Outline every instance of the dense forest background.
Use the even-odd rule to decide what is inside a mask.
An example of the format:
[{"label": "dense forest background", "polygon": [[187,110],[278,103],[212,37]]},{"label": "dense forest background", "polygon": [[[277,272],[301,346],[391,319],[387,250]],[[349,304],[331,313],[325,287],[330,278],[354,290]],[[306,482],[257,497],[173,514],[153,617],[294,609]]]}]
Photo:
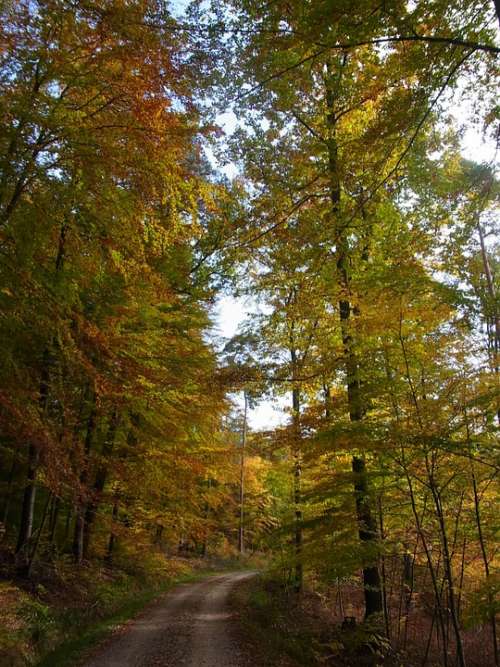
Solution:
[{"label": "dense forest background", "polygon": [[[489,146],[499,145],[498,46],[500,7],[490,0],[427,0],[422,2],[319,0],[193,2],[182,9],[159,0],[3,0],[0,15],[0,565],[7,602],[15,586],[33,596],[40,616],[47,591],[68,582],[164,567],[171,559],[260,555],[277,592],[299,606],[321,598],[331,625],[362,626],[366,662],[405,656],[399,664],[498,665],[496,554],[500,331],[497,161],[473,162],[463,150],[463,134],[472,126]],[[214,340],[214,303],[230,293],[259,304],[230,341]],[[287,424],[267,432],[248,429],[249,407],[267,400],[287,403]],[[342,659],[343,645],[330,641],[328,655]],[[230,111],[233,122],[225,133],[220,119]],[[0,632],[0,648],[13,648]]]}]

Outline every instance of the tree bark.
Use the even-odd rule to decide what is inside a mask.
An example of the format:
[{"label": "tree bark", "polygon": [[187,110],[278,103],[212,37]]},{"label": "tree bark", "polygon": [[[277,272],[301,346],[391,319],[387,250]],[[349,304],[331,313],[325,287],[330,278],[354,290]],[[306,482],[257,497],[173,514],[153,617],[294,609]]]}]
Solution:
[{"label": "tree bark", "polygon": [[[28,465],[26,481],[23,497],[20,525],[16,550],[16,554],[20,554],[29,542],[32,535],[36,494],[37,487],[36,486],[37,476],[40,459],[40,453],[39,448],[32,443],[28,444]],[[40,378],[39,395],[39,404],[41,412],[45,413],[47,409],[49,387],[50,369],[50,354],[48,349],[45,349],[42,359],[42,365]]]},{"label": "tree bark", "polygon": [[[497,634],[496,619],[492,589],[489,561],[487,552],[486,543],[483,532],[480,504],[480,496],[475,471],[472,453],[469,459],[470,471],[473,489],[474,501],[474,510],[476,525],[485,575],[486,580],[488,587],[487,592],[490,611],[490,619],[495,666],[498,667],[500,663]],[[470,428],[465,407],[464,412],[467,442],[471,450],[470,435]]]},{"label": "tree bark", "polygon": [[[493,368],[497,379],[499,372],[498,357],[500,350],[500,316],[498,312],[495,284],[484,239],[484,236],[480,222],[478,221],[477,226],[480,242],[481,254],[488,292],[492,306],[493,334]],[[497,399],[497,419],[500,425],[500,406]],[[485,313],[485,318],[488,323],[488,313]]]},{"label": "tree bark", "polygon": [[28,468],[25,487],[23,497],[20,524],[16,552],[17,555],[25,548],[32,536],[36,495],[36,482],[39,460],[39,451],[34,445],[30,444],[28,448]]},{"label": "tree bark", "polygon": [[[348,269],[349,259],[349,249],[345,231],[339,218],[341,195],[341,186],[339,176],[335,102],[339,95],[340,82],[342,74],[341,68],[335,78],[331,66],[328,65],[324,83],[327,108],[326,118],[328,130],[327,144],[330,187],[331,215],[337,238],[337,261],[336,265],[340,291],[340,297],[338,302],[340,323],[345,357],[347,389],[350,421],[357,422],[362,420],[364,412],[359,375],[358,361],[354,349],[354,342],[350,330],[352,322],[350,298],[350,281]],[[366,471],[366,463],[363,456],[355,456],[351,459],[354,479],[354,490],[359,536],[362,543],[376,545],[378,541],[377,523],[372,513]],[[383,611],[383,599],[378,564],[365,564],[362,572],[365,603],[365,618]],[[339,67],[342,68],[346,62],[345,57]]]},{"label": "tree bark", "polygon": [[463,647],[461,635],[461,631],[456,608],[456,604],[453,573],[445,519],[442,504],[440,493],[435,483],[433,476],[429,477],[429,483],[434,501],[440,529],[443,552],[444,574],[448,590],[448,605],[455,636],[458,662],[461,667],[466,667],[465,657]]},{"label": "tree bark", "polygon": [[41,520],[40,525],[37,531],[36,538],[28,556],[27,569],[27,576],[30,577],[32,568],[40,542],[42,533],[44,528],[46,519],[48,512],[49,507],[52,499],[52,493],[49,493],[45,504]]},{"label": "tree bark", "polygon": [[[28,468],[26,482],[23,497],[20,525],[16,550],[16,554],[20,554],[29,542],[32,536],[35,504],[37,487],[36,485],[38,469],[40,461],[40,450],[31,442],[28,447]],[[50,350],[47,346],[42,354],[39,391],[39,407],[42,414],[47,412],[48,406],[50,375],[50,368],[53,362]],[[63,265],[64,259],[64,251],[67,226],[63,224],[60,231],[57,254],[55,264],[55,276],[57,277]]]},{"label": "tree bark", "polygon": [[91,497],[88,503],[85,511],[83,543],[83,557],[85,560],[88,556],[93,525],[98,508],[101,496],[105,486],[108,472],[107,458],[111,455],[114,447],[116,432],[118,424],[118,414],[115,408],[111,415],[108,431],[101,453],[102,458],[102,462],[97,471]]},{"label": "tree bark", "polygon": [[243,554],[245,549],[244,542],[244,507],[245,491],[244,487],[245,465],[245,454],[247,434],[247,421],[248,399],[246,391],[244,391],[244,414],[241,443],[240,464],[239,508],[239,519],[238,542],[238,553]]},{"label": "tree bark", "polygon": [[[297,593],[301,592],[303,584],[303,574],[302,555],[303,533],[302,492],[301,488],[302,466],[300,442],[300,392],[298,388],[294,387],[292,394],[293,416],[293,474],[294,482],[293,486],[295,515],[295,567],[294,588]],[[295,354],[295,350],[292,350],[292,356],[293,362],[296,363]]]},{"label": "tree bark", "polygon": [[80,497],[77,502],[76,513],[75,526],[72,549],[74,558],[77,564],[82,564],[84,557],[85,518],[86,506],[83,496],[86,492],[85,488],[88,477],[88,473],[89,455],[92,444],[93,436],[95,428],[96,412],[96,398],[94,393],[93,404],[87,422],[87,428],[84,446],[84,454],[83,469],[80,475]]},{"label": "tree bark", "polygon": [[118,500],[116,497],[113,504],[112,517],[112,527],[110,533],[107,550],[106,559],[110,564],[112,560],[116,540],[115,529],[114,528],[118,518]]},{"label": "tree bark", "polygon": [[494,4],[499,24],[500,26],[500,0],[494,0]]},{"label": "tree bark", "polygon": [[13,494],[12,489],[14,478],[16,471],[16,467],[17,462],[14,456],[11,466],[9,475],[6,495],[5,502],[2,515],[2,522],[4,526],[5,532],[7,532],[8,521],[9,517],[9,512]]},{"label": "tree bark", "polygon": [[[353,456],[352,461],[352,468],[354,476],[354,483],[357,517],[359,528],[359,536],[362,543],[369,544],[378,542],[378,533],[376,520],[371,510],[366,472],[366,464],[363,457]],[[365,602],[365,617],[383,611],[383,600],[381,582],[378,565],[365,565],[362,571]]]}]

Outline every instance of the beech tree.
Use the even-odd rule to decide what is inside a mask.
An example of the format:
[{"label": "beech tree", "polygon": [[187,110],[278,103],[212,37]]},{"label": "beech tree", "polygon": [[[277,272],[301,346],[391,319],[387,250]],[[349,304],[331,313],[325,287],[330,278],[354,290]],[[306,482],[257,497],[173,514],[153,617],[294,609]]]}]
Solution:
[{"label": "beech tree", "polygon": [[[96,561],[118,568],[119,559],[147,553],[207,556],[264,553],[287,595],[299,606],[313,588],[333,597],[332,616],[344,629],[361,622],[365,633],[412,664],[499,663],[496,626],[495,484],[498,471],[499,369],[498,245],[494,236],[499,197],[496,164],[477,164],[463,154],[462,135],[474,123],[490,143],[498,140],[498,5],[490,0],[376,3],[230,0],[221,3],[193,2],[179,19],[160,0],[24,1],[2,4],[0,16],[0,248],[0,496],[5,547],[20,576],[34,577],[47,560],[68,556],[74,569]],[[230,341],[214,341],[213,305],[228,292],[259,304]],[[286,401],[288,422],[260,434],[249,428],[249,412],[256,400]],[[222,132],[220,114],[230,112],[234,130]],[[240,414],[231,399],[242,396]]]}]

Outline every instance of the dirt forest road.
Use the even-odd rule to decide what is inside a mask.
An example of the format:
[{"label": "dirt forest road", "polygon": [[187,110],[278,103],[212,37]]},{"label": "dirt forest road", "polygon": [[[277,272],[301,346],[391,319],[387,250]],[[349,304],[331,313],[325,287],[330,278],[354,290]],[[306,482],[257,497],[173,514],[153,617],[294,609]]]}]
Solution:
[{"label": "dirt forest road", "polygon": [[228,605],[228,595],[231,588],[249,577],[255,576],[256,572],[237,572],[211,577],[201,582],[179,585],[106,642],[103,646],[97,648],[93,656],[84,663],[83,667],[245,667],[258,667],[254,656],[246,655],[238,640],[236,629]]}]

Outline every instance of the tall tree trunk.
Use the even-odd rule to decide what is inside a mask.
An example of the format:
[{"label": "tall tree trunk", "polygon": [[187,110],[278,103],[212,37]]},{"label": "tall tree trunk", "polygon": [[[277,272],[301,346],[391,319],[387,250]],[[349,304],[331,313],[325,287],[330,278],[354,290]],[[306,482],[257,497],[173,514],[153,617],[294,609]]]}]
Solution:
[{"label": "tall tree trunk", "polygon": [[80,497],[77,502],[76,511],[75,526],[72,551],[76,563],[81,564],[84,558],[85,517],[86,511],[86,504],[83,496],[87,493],[85,488],[88,477],[89,456],[92,444],[93,436],[95,428],[96,412],[96,397],[94,393],[93,402],[87,422],[87,428],[84,446],[84,453],[83,468],[80,477]]},{"label": "tall tree trunk", "polygon": [[87,559],[90,545],[92,528],[98,508],[101,496],[104,489],[108,472],[108,464],[107,460],[113,451],[118,423],[118,413],[115,408],[111,414],[108,432],[101,452],[102,462],[97,471],[91,497],[87,505],[85,512],[83,546],[83,557]]},{"label": "tall tree trunk", "polygon": [[[351,332],[352,318],[350,299],[349,258],[349,250],[346,232],[340,219],[341,186],[339,176],[336,125],[337,121],[335,103],[339,95],[342,70],[346,63],[346,55],[339,64],[339,71],[335,74],[329,64],[324,82],[327,110],[326,120],[328,129],[327,146],[328,154],[332,224],[336,234],[337,254],[337,274],[340,288],[339,313],[345,360],[349,413],[351,422],[358,422],[362,420],[364,412],[359,375],[358,361],[354,349],[354,343]],[[362,543],[375,546],[378,542],[377,520],[372,513],[365,459],[360,454],[352,457],[352,468],[354,480],[354,490],[359,536]],[[383,600],[378,563],[365,564],[362,572],[365,603],[365,618],[383,611]]]},{"label": "tall tree trunk", "polygon": [[107,550],[106,559],[109,563],[111,563],[113,556],[114,549],[116,541],[115,528],[116,523],[118,519],[118,499],[116,496],[113,504],[112,515],[112,527],[110,533]]},{"label": "tall tree trunk", "polygon": [[245,454],[247,435],[247,423],[248,397],[246,391],[244,391],[244,413],[242,433],[240,459],[239,512],[238,548],[238,553],[243,554],[245,549],[244,542],[244,506],[245,492],[244,488],[245,474]]},{"label": "tall tree trunk", "polygon": [[449,545],[445,519],[442,504],[441,495],[434,479],[433,474],[429,478],[429,483],[432,495],[434,501],[440,529],[443,552],[444,576],[447,584],[448,592],[448,607],[455,635],[458,663],[462,667],[466,667],[465,657],[462,643],[461,632],[456,606],[455,589]]},{"label": "tall tree trunk", "polygon": [[27,575],[30,576],[32,568],[40,542],[46,519],[48,512],[49,507],[52,500],[52,493],[49,493],[46,501],[42,515],[41,521],[36,534],[36,538],[28,556],[27,569]]},{"label": "tall tree trunk", "polygon": [[[23,496],[20,525],[16,550],[16,554],[20,554],[28,545],[32,535],[37,485],[36,487],[38,469],[40,461],[40,450],[31,442],[28,446],[28,465],[26,481]],[[42,354],[39,391],[39,407],[42,415],[47,414],[50,376],[50,368],[53,363],[50,350],[47,346]],[[61,227],[55,265],[55,278],[57,278],[64,262],[64,252],[67,227],[64,223]]]},{"label": "tall tree trunk", "polygon": [[16,472],[17,462],[15,457],[13,457],[9,475],[6,495],[5,502],[2,515],[2,522],[4,526],[5,532],[7,532],[10,506],[12,499],[13,492],[12,490],[14,478]]},{"label": "tall tree trunk", "polygon": [[[28,463],[26,481],[23,496],[20,525],[16,550],[16,554],[20,554],[25,550],[32,536],[36,495],[37,485],[37,476],[40,459],[40,453],[39,448],[32,443],[28,444]],[[46,413],[48,401],[49,382],[50,372],[50,354],[48,349],[45,349],[42,359],[42,365],[40,378],[39,395],[39,404],[42,414]]]},{"label": "tall tree trunk", "polygon": [[474,498],[474,510],[476,525],[487,586],[487,594],[490,613],[490,623],[495,664],[496,667],[500,666],[500,659],[498,645],[495,608],[491,580],[490,567],[485,540],[483,532],[480,503],[480,497],[474,465],[470,436],[470,428],[466,409],[464,407],[464,413],[467,441],[470,452],[469,462]]},{"label": "tall tree trunk", "polygon": [[34,513],[36,494],[36,482],[39,460],[39,450],[31,443],[28,447],[28,467],[25,488],[24,487],[22,506],[20,524],[16,549],[16,553],[20,553],[26,546],[31,538],[33,529]]},{"label": "tall tree trunk", "polygon": [[[294,586],[297,593],[301,592],[303,583],[302,548],[303,540],[303,532],[302,493],[301,485],[302,469],[302,459],[300,439],[300,390],[295,386],[292,391],[293,419],[293,485],[295,516],[295,569]],[[293,363],[296,364],[295,353],[293,349],[292,354]]]},{"label": "tall tree trunk", "polygon": [[[381,561],[381,584],[383,604],[384,619],[387,637],[390,639],[390,622],[388,605],[387,594],[387,583],[386,564],[384,552],[382,552]],[[382,493],[378,497],[379,528],[379,534],[381,542],[383,542],[385,538],[384,521],[382,498]]]},{"label": "tall tree trunk", "polygon": [[[486,279],[488,294],[490,298],[492,310],[491,316],[493,323],[493,332],[492,357],[493,355],[492,363],[495,374],[498,380],[499,372],[499,361],[498,356],[500,352],[500,315],[498,311],[495,284],[490,264],[482,229],[480,222],[478,220],[477,226],[480,242],[482,262]],[[500,424],[500,406],[497,398],[497,419]],[[489,313],[485,313],[485,318],[488,323]]]},{"label": "tall tree trunk", "polygon": [[54,497],[52,509],[49,526],[49,541],[52,546],[55,541],[57,527],[59,515],[61,504],[61,499],[59,495]]},{"label": "tall tree trunk", "polygon": [[[368,490],[365,461],[363,457],[354,456],[352,460],[352,468],[354,476],[354,483],[357,517],[359,528],[359,536],[362,543],[371,544],[378,542],[378,533],[376,520],[371,510],[371,502]],[[383,612],[383,599],[379,569],[377,564],[363,566],[363,581],[365,604],[365,616],[368,617],[375,613]],[[369,559],[374,559],[373,554]]]}]

